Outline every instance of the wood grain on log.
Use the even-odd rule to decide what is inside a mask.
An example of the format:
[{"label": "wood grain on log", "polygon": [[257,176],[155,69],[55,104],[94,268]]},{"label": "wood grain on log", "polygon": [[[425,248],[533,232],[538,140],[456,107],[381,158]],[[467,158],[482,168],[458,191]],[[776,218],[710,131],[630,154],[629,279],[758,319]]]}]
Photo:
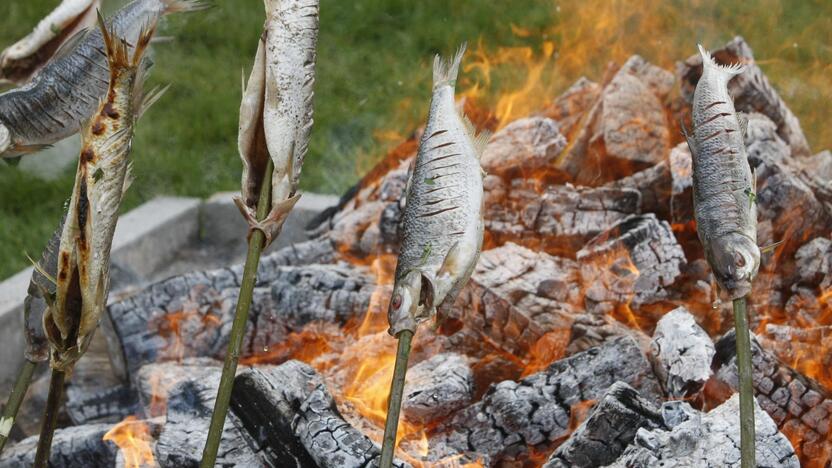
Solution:
[{"label": "wood grain on log", "polygon": [[544,117],[530,117],[517,120],[510,123],[492,136],[481,157],[481,165],[486,172],[498,174],[515,173],[514,176],[528,175],[551,164],[559,155],[567,144],[566,138],[560,133],[558,125],[554,120]]},{"label": "wood grain on log", "polygon": [[711,365],[715,350],[713,343],[708,335],[696,322],[694,318],[683,305],[682,306],[667,313],[657,324],[651,344],[651,348],[656,374],[667,395],[672,398],[692,397],[700,391],[712,374]]},{"label": "wood grain on log", "polygon": [[130,386],[119,385],[92,392],[88,388],[71,385],[66,390],[66,410],[70,418],[75,425],[81,425],[95,423],[116,423],[128,416],[137,413],[139,408],[136,392]]},{"label": "wood grain on log", "polygon": [[[379,446],[346,422],[340,414],[321,377],[309,366],[298,361],[288,361],[278,367],[257,367],[244,371],[236,378],[231,402],[233,410],[240,418],[242,423],[266,450],[264,454],[274,466],[289,467],[302,467],[317,466],[324,467],[357,468],[371,466],[378,463],[380,452]],[[396,467],[408,466],[401,462],[395,462]]]},{"label": "wood grain on log", "polygon": [[412,421],[424,424],[436,421],[469,404],[473,396],[474,390],[474,380],[472,370],[464,356],[453,353],[445,353],[436,355],[413,366],[408,370],[402,404],[402,411],[405,418]]},{"label": "wood grain on log", "polygon": [[505,381],[492,386],[480,401],[457,412],[430,437],[431,452],[428,456],[432,461],[459,454],[461,462],[479,460],[487,466],[503,460],[516,460],[525,456],[529,446],[545,446],[569,434],[572,407],[601,397],[608,388],[617,381],[622,381],[634,387],[650,401],[658,401],[660,390],[648,362],[631,337],[621,337],[594,348],[554,363],[545,370],[518,381]]},{"label": "wood grain on log", "polygon": [[[49,464],[50,468],[101,467],[114,466],[118,449],[114,443],[102,440],[103,436],[112,428],[112,424],[92,424],[90,425],[76,426],[59,429],[55,432],[50,453]],[[35,435],[25,439],[12,447],[5,449],[3,455],[0,459],[0,468],[17,468],[33,466],[37,444],[39,436]]]}]

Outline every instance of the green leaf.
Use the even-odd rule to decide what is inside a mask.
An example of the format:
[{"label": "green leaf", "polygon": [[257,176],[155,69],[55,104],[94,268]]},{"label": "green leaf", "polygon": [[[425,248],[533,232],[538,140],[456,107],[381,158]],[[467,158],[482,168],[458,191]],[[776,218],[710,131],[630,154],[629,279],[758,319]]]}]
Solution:
[{"label": "green leaf", "polygon": [[57,35],[61,33],[62,29],[57,25],[53,23],[51,24],[50,25],[50,29],[53,34]]},{"label": "green leaf", "polygon": [[750,207],[755,203],[757,202],[757,195],[750,189],[748,188],[744,190],[744,193],[748,196],[749,200],[749,207]]},{"label": "green leaf", "polygon": [[422,264],[426,263],[427,260],[432,250],[432,245],[429,243],[427,243],[424,248],[420,259],[421,263]]},{"label": "green leaf", "polygon": [[102,169],[101,168],[97,168],[93,174],[93,178],[95,182],[98,182],[104,175],[104,173]]},{"label": "green leaf", "polygon": [[433,178],[425,178],[424,181],[425,184],[432,186],[436,183],[435,182]]}]

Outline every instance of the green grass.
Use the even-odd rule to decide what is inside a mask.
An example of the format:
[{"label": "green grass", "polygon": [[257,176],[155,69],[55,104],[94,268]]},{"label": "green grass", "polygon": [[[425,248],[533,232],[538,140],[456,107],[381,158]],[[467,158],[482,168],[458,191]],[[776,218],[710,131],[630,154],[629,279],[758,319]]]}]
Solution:
[{"label": "green grass", "polygon": [[[552,0],[475,1],[471,0],[322,0],[315,110],[316,124],[302,179],[303,189],[339,193],[350,185],[397,140],[389,135],[407,135],[424,119],[430,88],[432,54],[452,52],[464,39],[499,64],[482,91],[483,100],[494,105],[500,90],[513,89],[525,82],[527,69],[514,59],[528,48],[543,68],[541,81],[520,108],[524,110],[541,106],[581,75],[599,79],[607,61],[638,53],[672,70],[673,62],[694,52],[696,39],[713,48],[738,33],[748,38],[769,76],[801,119],[815,149],[830,147],[832,137],[822,132],[829,120],[832,2],[758,0],[731,5],[713,0],[646,2],[639,7],[628,1],[601,0],[557,3]],[[241,91],[241,70],[249,68],[264,19],[261,0],[215,0],[212,10],[169,18],[160,33],[175,37],[174,42],[157,45],[151,83],[172,83],[170,91],[139,123],[133,151],[136,179],[124,203],[125,211],[160,194],[206,196],[221,190],[239,190],[240,165],[236,151],[237,116]],[[72,187],[73,169],[55,181],[45,182],[11,167],[0,166],[0,279],[26,266],[25,251],[36,257],[53,229]],[[0,17],[0,44],[8,44],[25,35],[59,0],[5,0]],[[486,82],[483,73],[469,67],[458,88],[466,89],[476,81]],[[551,61],[541,57],[542,42],[552,41],[557,52]],[[514,47],[508,58],[497,53],[499,47]],[[469,53],[466,63],[476,62],[477,53]],[[104,0],[106,10],[113,10],[113,1]]]}]

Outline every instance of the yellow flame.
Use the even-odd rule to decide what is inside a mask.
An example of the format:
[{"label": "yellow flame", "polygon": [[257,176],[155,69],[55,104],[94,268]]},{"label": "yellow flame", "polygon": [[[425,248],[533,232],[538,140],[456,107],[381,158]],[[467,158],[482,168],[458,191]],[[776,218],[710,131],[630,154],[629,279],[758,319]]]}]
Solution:
[{"label": "yellow flame", "polygon": [[156,466],[151,445],[153,439],[150,433],[150,429],[146,422],[137,420],[136,416],[129,416],[117,424],[104,435],[102,439],[105,441],[111,441],[118,446],[124,459],[124,464],[125,468],[139,468]]}]

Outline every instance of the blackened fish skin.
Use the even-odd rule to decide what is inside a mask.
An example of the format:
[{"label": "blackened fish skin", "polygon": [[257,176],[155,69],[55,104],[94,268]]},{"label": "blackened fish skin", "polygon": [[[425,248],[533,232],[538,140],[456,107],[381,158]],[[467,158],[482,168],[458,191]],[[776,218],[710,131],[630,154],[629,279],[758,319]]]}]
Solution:
[{"label": "blackened fish skin", "polygon": [[741,65],[723,66],[716,64],[708,52],[699,46],[703,61],[703,72],[695,90],[693,102],[693,135],[686,135],[692,155],[693,169],[693,192],[697,232],[717,281],[733,300],[748,295],[760,265],[760,251],[757,245],[756,227],[757,223],[755,185],[754,177],[748,162],[743,135],[745,128],[743,121],[737,114],[727,88],[727,81],[744,70]]}]

